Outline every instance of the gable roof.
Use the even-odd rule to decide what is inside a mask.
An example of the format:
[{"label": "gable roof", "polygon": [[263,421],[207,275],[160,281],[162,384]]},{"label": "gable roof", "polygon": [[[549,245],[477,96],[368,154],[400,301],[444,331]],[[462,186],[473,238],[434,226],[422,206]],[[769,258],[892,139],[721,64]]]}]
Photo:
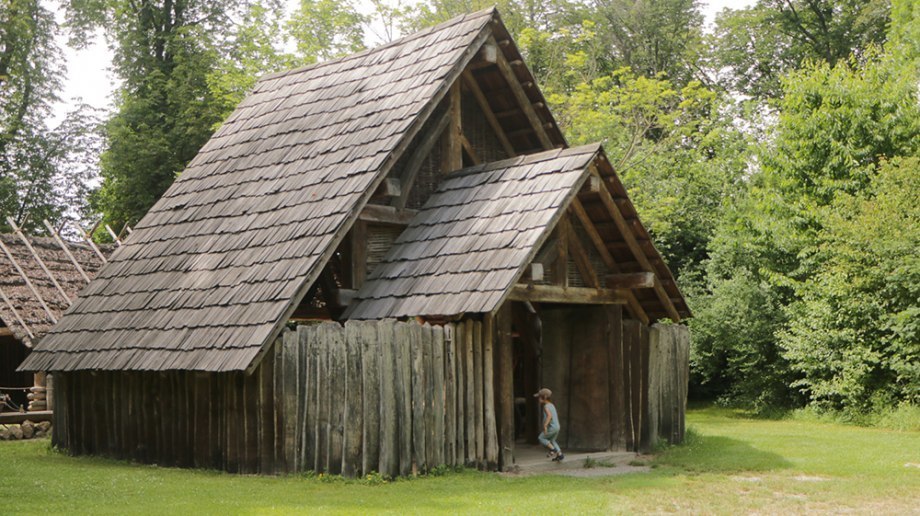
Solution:
[{"label": "gable roof", "polygon": [[110,262],[23,364],[25,370],[113,369],[152,370],[186,369],[215,371],[242,370],[251,364],[281,328],[382,179],[489,34],[497,13],[492,9],[460,17],[385,45],[355,55],[263,78],[137,226],[130,240],[112,256]]},{"label": "gable roof", "polygon": [[600,153],[600,146],[595,144],[575,148],[538,153],[464,169],[444,180],[396,241],[393,247],[359,291],[349,318],[364,319],[410,316],[451,315],[469,312],[490,312],[496,309],[530,262],[588,175],[588,167]]},{"label": "gable roof", "polygon": [[[0,251],[0,299],[0,321],[11,330],[15,338],[30,347],[48,331],[54,323],[69,306],[70,302],[87,283],[67,255],[52,237],[27,237],[36,255],[48,269],[65,294],[62,294],[43,270],[35,257],[18,235],[0,233],[0,242],[13,258]],[[103,262],[92,250],[83,244],[68,243],[68,250],[91,279]],[[29,287],[19,270],[23,272],[38,294]]]}]

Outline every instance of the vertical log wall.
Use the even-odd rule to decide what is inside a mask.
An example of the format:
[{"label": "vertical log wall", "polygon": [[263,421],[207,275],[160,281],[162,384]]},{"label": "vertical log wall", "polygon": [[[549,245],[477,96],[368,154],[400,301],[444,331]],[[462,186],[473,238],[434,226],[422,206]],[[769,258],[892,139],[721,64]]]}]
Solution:
[{"label": "vertical log wall", "polygon": [[286,450],[293,450],[283,468],[287,471],[313,471],[352,476],[378,472],[394,476],[426,471],[440,465],[470,465],[494,470],[499,459],[494,390],[492,386],[495,322],[488,317],[484,321],[468,320],[461,323],[435,326],[389,321],[349,321],[343,326],[333,322],[302,326],[285,333],[275,355],[277,391],[284,403],[286,417],[281,429]]},{"label": "vertical log wall", "polygon": [[648,427],[650,446],[660,439],[672,444],[683,442],[685,431],[685,415],[688,389],[690,336],[686,326],[654,324],[649,331],[649,386],[648,390],[649,406],[649,422]]},{"label": "vertical log wall", "polygon": [[285,462],[284,445],[275,429],[283,414],[273,383],[274,360],[269,356],[251,376],[244,373],[207,373],[184,371],[157,372],[85,371],[55,373],[55,401],[53,443],[76,455],[93,454],[169,466],[206,468],[245,473],[273,473],[280,470]]}]

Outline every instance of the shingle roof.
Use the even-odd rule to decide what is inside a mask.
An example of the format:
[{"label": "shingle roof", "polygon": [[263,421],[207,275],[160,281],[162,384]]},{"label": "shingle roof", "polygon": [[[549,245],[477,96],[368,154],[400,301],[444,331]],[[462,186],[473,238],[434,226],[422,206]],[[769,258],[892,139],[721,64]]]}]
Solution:
[{"label": "shingle roof", "polygon": [[408,143],[487,35],[495,12],[491,9],[464,16],[392,43],[345,58],[263,78],[139,224],[125,246],[119,249],[78,301],[32,353],[22,368],[37,370],[112,369],[156,370],[179,369],[219,371],[246,369],[284,323],[295,301],[301,298],[403,147]]},{"label": "shingle roof", "polygon": [[588,167],[601,149],[595,144],[571,149],[543,152],[465,169],[445,180],[396,241],[394,246],[357,294],[357,305],[348,316],[357,319],[491,312],[496,308],[538,250],[588,174]]},{"label": "shingle roof", "polygon": [[[51,328],[53,321],[42,305],[43,301],[54,317],[59,318],[86,283],[66,254],[54,239],[46,237],[30,237],[29,242],[35,252],[67,295],[67,299],[59,292],[32,253],[17,235],[0,233],[0,241],[11,254],[15,265],[5,253],[0,251],[0,289],[11,303],[13,308],[0,298],[0,319],[13,333],[16,338],[30,346]],[[103,262],[87,246],[68,242],[69,250],[91,279]],[[38,292],[37,297],[16,269],[17,264]],[[20,324],[20,318],[25,325]]]}]

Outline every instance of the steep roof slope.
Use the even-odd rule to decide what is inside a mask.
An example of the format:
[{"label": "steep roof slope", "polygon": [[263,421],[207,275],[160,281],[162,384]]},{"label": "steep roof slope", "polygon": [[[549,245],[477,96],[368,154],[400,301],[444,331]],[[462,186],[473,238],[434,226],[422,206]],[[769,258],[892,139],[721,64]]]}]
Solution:
[{"label": "steep roof slope", "polygon": [[496,308],[538,250],[588,175],[588,167],[600,151],[600,145],[596,144],[569,149],[549,151],[468,168],[452,175],[442,183],[396,241],[394,246],[357,294],[357,306],[348,314],[350,318],[363,319],[427,315],[449,315],[467,312],[490,312]]},{"label": "steep roof slope", "polygon": [[[86,283],[70,259],[53,238],[32,236],[29,241],[35,252],[60,286],[67,298],[56,287],[31,252],[17,235],[0,233],[0,240],[12,257],[12,262],[5,252],[0,252],[0,290],[7,299],[0,298],[0,319],[13,333],[16,338],[29,346],[44,335],[52,326],[54,318],[59,318]],[[101,265],[101,259],[85,245],[69,243],[69,250],[88,276],[92,278]],[[17,264],[38,293],[34,293],[17,269]],[[47,305],[50,315],[45,309]]]},{"label": "steep roof slope", "polygon": [[494,9],[466,15],[392,43],[342,59],[263,78],[140,223],[128,241],[25,362],[23,369],[52,370],[97,369],[167,370],[174,369],[221,371],[245,369],[282,326],[385,174],[487,36],[495,13]]}]

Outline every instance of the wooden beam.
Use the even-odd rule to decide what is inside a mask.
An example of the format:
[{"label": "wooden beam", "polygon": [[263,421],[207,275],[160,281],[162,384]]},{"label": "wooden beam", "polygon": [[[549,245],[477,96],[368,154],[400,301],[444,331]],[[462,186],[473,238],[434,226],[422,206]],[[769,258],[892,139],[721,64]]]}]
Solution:
[{"label": "wooden beam", "polygon": [[441,171],[443,175],[463,168],[462,155],[462,144],[461,140],[462,132],[461,101],[460,84],[458,80],[451,86],[447,101],[448,105],[447,111],[449,119],[447,127],[441,138]]},{"label": "wooden beam", "polygon": [[390,197],[395,197],[401,195],[401,183],[399,178],[391,177],[387,177],[380,185],[375,192],[373,196]]},{"label": "wooden beam", "polygon": [[468,70],[463,72],[462,78],[479,105],[487,121],[492,128],[509,158],[518,155],[510,142],[503,128],[497,119],[487,99],[478,84],[472,73]]},{"label": "wooden beam", "polygon": [[357,290],[362,286],[365,280],[367,271],[367,253],[366,222],[359,219],[353,224],[351,232],[351,254],[351,268],[352,288]]},{"label": "wooden beam", "polygon": [[[576,198],[572,202],[570,206],[573,212],[578,217],[599,254],[608,269],[615,272],[619,272],[620,268],[608,250],[602,237],[601,237],[580,201]],[[645,324],[649,324],[649,318],[633,293],[625,290],[624,294],[627,301],[627,308],[631,315]]]},{"label": "wooden beam", "polygon": [[[1,287],[0,290],[0,296],[9,309],[13,313],[14,317],[23,329],[24,329],[30,340],[34,339],[34,335],[29,327],[22,318],[9,298],[5,293]],[[27,343],[27,347],[30,347]]]},{"label": "wooden beam", "polygon": [[90,235],[79,225],[75,222],[73,222],[72,225],[78,232],[84,240],[101,260],[104,265],[109,261],[101,251],[92,239]]},{"label": "wooden beam", "polygon": [[104,227],[109,234],[112,238],[117,247],[121,247],[123,245],[119,237],[114,231],[108,224],[104,224]]},{"label": "wooden beam", "polygon": [[54,314],[50,309],[37,289],[27,276],[5,244],[0,240],[0,249],[5,253],[7,257],[27,286],[39,302],[51,321],[55,324],[57,323],[57,319]]},{"label": "wooden beam", "polygon": [[[648,272],[655,272],[644,251],[638,242],[629,224],[626,220],[607,188],[602,188],[597,194],[612,217],[625,241],[642,269]],[[660,282],[656,282],[654,288],[656,294],[669,317],[675,322],[680,322],[680,316]],[[591,168],[593,174],[599,174],[593,165]]]},{"label": "wooden beam", "polygon": [[567,216],[563,215],[557,223],[556,230],[558,237],[556,241],[556,258],[553,264],[553,279],[555,284],[563,287],[568,286],[568,254],[569,256],[568,244],[570,239],[569,235],[571,232],[571,225]]},{"label": "wooden beam", "polygon": [[408,225],[411,220],[418,212],[417,210],[407,209],[397,209],[396,207],[373,204],[367,204],[359,216],[359,220],[366,222],[404,226]]},{"label": "wooden beam", "polygon": [[[504,56],[503,52],[499,52],[496,63],[499,71],[506,81],[528,120],[535,131],[541,143],[545,149],[552,149],[554,145],[543,127],[543,123],[537,114],[532,103],[513,70],[511,65]],[[489,41],[495,41],[491,36]]]},{"label": "wooden beam", "polygon": [[422,164],[431,152],[435,143],[437,143],[450,122],[450,113],[448,109],[435,123],[430,132],[425,133],[412,155],[410,157],[400,177],[401,188],[401,192],[400,196],[394,199],[393,203],[396,208],[401,209],[405,207],[408,197]]},{"label": "wooden beam", "polygon": [[583,280],[588,287],[600,289],[601,285],[596,272],[587,252],[583,247],[581,242],[574,230],[568,231],[568,246],[569,254],[572,258]]},{"label": "wooden beam", "polygon": [[0,337],[5,337],[14,336],[12,330],[8,327],[3,326],[5,327],[0,327]]},{"label": "wooden beam", "polygon": [[463,150],[467,154],[474,165],[478,165],[482,162],[472,145],[469,141],[465,136],[466,135],[461,134],[460,137]]},{"label": "wooden beam", "polygon": [[71,299],[64,290],[41,258],[37,253],[20,227],[18,226],[13,218],[8,216],[6,220],[20,240],[25,246],[45,274],[50,280],[68,306],[71,304]]},{"label": "wooden beam", "polygon": [[62,239],[59,234],[46,219],[42,221],[46,228],[55,240],[58,245],[69,259],[86,283],[90,283],[90,278]]},{"label": "wooden beam", "polygon": [[619,289],[654,288],[656,280],[655,274],[651,272],[640,272],[638,273],[623,273],[608,275],[605,279],[605,283],[608,288]]},{"label": "wooden beam", "polygon": [[608,289],[601,289],[578,287],[563,287],[551,285],[526,285],[516,284],[512,289],[509,299],[513,301],[524,301],[542,303],[587,304],[626,304],[626,300],[619,291]]}]

